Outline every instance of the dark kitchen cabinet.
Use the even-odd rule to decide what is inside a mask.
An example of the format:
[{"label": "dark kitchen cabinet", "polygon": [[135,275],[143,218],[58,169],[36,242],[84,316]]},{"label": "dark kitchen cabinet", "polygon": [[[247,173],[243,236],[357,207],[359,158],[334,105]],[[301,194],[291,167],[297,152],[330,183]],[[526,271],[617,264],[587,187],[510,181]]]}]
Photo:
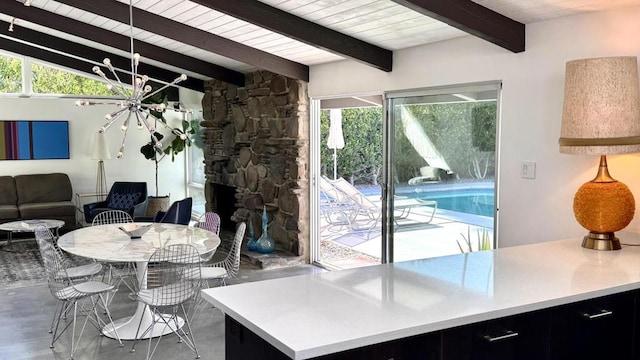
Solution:
[{"label": "dark kitchen cabinet", "polygon": [[570,304],[553,309],[554,313],[554,321],[551,335],[556,340],[552,344],[552,359],[585,359],[594,358],[623,360],[626,359],[636,359],[636,328],[640,325],[636,322],[637,310],[636,302],[637,294],[633,291],[597,298]]},{"label": "dark kitchen cabinet", "polygon": [[550,317],[547,310],[533,312],[482,322],[442,331],[442,359],[463,360],[488,360],[533,359],[538,360],[547,358],[548,353]]},{"label": "dark kitchen cabinet", "polygon": [[[638,317],[637,290],[612,295],[486,321],[372,345],[314,358],[314,360],[492,360],[525,360],[608,359],[624,360],[639,359],[636,349],[638,340]],[[226,315],[225,320],[225,351],[227,360],[284,360],[290,359],[263,339]]]}]

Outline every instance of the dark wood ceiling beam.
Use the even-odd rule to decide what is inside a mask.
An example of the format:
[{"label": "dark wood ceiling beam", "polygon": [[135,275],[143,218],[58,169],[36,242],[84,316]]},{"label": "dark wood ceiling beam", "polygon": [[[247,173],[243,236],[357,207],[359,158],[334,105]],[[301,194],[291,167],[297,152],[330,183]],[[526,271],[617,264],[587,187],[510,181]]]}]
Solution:
[{"label": "dark wood ceiling beam", "polygon": [[[81,58],[78,59],[31,46],[30,54],[25,54],[41,60],[67,67],[86,73],[91,73],[92,65],[82,59],[98,60],[109,57],[114,67],[127,70],[131,68],[130,59],[59,38],[23,27],[15,26],[13,32],[8,32],[9,22],[0,21],[0,34],[32,44],[38,45],[43,47]],[[181,75],[178,73],[146,64],[141,63],[138,68],[138,73],[168,83]],[[204,92],[204,80],[189,78],[179,84],[180,86],[194,90]],[[21,44],[1,47],[6,50],[19,49],[18,53],[24,54],[24,48],[27,44]],[[118,74],[123,82],[130,83],[131,75],[122,72]],[[14,41],[7,40],[9,42],[20,44]],[[108,73],[107,69],[102,70]]]},{"label": "dark wood ceiling beam", "polygon": [[[114,33],[92,25],[49,12],[36,7],[27,7],[16,1],[1,1],[0,6],[0,12],[10,16],[93,41],[125,51],[130,51],[130,37]],[[134,40],[134,49],[142,55],[142,62],[146,58],[151,59],[189,71],[240,86],[245,84],[244,75],[245,74],[197,59],[144,42]]]},{"label": "dark wood ceiling beam", "polygon": [[393,52],[322,26],[255,0],[191,0],[191,1],[234,17],[294,39],[307,44],[341,56],[349,58],[387,72],[392,71]]},{"label": "dark wood ceiling beam", "polygon": [[[133,24],[135,28],[141,29],[211,52],[266,70],[300,80],[309,81],[309,67],[233,41],[216,35],[160,16],[134,7],[133,12]],[[83,0],[55,0],[58,2],[114,20],[129,25],[129,6],[115,0],[88,1]]]},{"label": "dark wood ceiling beam", "polygon": [[397,3],[418,12],[488,41],[516,53],[525,51],[525,25],[487,8],[470,0],[391,0]]}]

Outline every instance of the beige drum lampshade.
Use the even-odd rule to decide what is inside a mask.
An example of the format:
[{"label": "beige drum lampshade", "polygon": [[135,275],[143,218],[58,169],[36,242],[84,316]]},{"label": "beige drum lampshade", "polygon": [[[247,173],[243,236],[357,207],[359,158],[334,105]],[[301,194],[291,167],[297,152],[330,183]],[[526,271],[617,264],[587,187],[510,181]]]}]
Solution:
[{"label": "beige drum lampshade", "polygon": [[640,152],[640,95],[638,81],[637,57],[606,57],[569,61],[566,65],[563,114],[562,119],[561,136],[559,141],[561,153],[589,155],[618,154]]}]

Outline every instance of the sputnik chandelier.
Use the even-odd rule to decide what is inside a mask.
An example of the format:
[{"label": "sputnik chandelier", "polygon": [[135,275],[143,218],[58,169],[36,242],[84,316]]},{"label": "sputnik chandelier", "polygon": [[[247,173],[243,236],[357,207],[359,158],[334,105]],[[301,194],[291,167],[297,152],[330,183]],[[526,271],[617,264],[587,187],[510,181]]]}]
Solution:
[{"label": "sputnik chandelier", "polygon": [[135,119],[138,130],[146,128],[150,134],[153,143],[158,153],[162,152],[162,144],[156,136],[156,125],[160,124],[184,141],[188,141],[187,135],[180,129],[169,126],[162,117],[155,116],[152,112],[163,113],[168,109],[185,114],[193,114],[191,109],[179,107],[167,107],[163,102],[156,104],[144,102],[167,88],[187,79],[187,75],[183,74],[171,82],[154,91],[151,86],[146,83],[150,80],[147,75],[138,75],[138,68],[140,57],[139,53],[134,53],[133,42],[133,21],[132,0],[130,0],[129,5],[131,66],[131,88],[127,88],[120,79],[109,58],[105,58],[102,63],[114,77],[115,82],[107,76],[99,66],[94,66],[92,70],[107,83],[107,88],[120,98],[97,101],[82,99],[76,102],[76,106],[110,105],[117,106],[119,109],[105,116],[107,121],[97,132],[104,133],[114,123],[121,118],[125,119],[120,128],[123,132],[122,144],[116,156],[121,159],[124,155],[124,148],[130,121]]}]

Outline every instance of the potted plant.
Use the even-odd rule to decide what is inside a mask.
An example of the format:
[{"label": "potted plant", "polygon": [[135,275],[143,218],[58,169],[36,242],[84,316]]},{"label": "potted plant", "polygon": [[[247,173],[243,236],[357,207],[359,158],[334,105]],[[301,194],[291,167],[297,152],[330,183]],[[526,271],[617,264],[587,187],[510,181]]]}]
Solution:
[{"label": "potted plant", "polygon": [[[153,161],[155,166],[155,198],[162,199],[159,204],[155,209],[153,205],[147,215],[151,212],[155,213],[158,210],[165,210],[169,203],[169,196],[160,197],[158,194],[159,189],[158,182],[158,173],[159,163],[170,155],[172,163],[175,159],[175,156],[193,144],[193,140],[189,137],[199,132],[199,120],[182,120],[180,127],[172,127],[168,124],[163,112],[156,111],[152,111],[151,115],[156,118],[154,126],[157,130],[159,125],[164,128],[172,130],[166,136],[171,137],[165,140],[165,135],[157,131],[154,132],[155,139],[151,137],[149,142],[140,148],[140,152],[144,155],[146,159]],[[162,92],[147,100],[152,103],[167,103],[166,96]],[[160,148],[156,146],[156,140],[164,145]],[[159,121],[164,124],[158,124]]]}]

